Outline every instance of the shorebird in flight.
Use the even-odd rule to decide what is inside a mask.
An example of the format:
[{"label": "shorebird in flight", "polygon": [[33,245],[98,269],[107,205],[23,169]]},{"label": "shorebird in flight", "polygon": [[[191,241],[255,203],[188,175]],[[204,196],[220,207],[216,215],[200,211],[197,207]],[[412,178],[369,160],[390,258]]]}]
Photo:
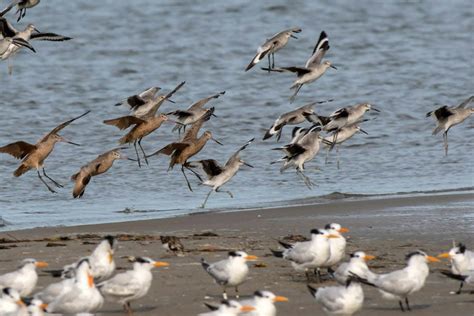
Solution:
[{"label": "shorebird in flight", "polygon": [[17,10],[15,14],[18,14],[17,22],[18,22],[23,18],[25,17],[26,13],[26,9],[32,8],[38,4],[39,4],[40,0],[14,0],[5,8],[0,12],[0,17],[2,17],[7,13],[14,7],[17,6]]},{"label": "shorebird in flight", "polygon": [[83,114],[60,124],[57,126],[35,144],[34,145],[23,141],[20,141],[9,144],[0,148],[0,153],[7,153],[18,159],[22,159],[21,165],[15,170],[14,175],[15,177],[19,177],[31,169],[37,169],[37,174],[41,181],[48,189],[51,193],[56,193],[41,176],[40,169],[42,170],[44,176],[50,180],[56,187],[64,187],[45,173],[44,162],[53,150],[56,143],[63,142],[78,146],[80,145],[72,142],[57,134],[63,129],[76,120],[88,114],[91,111],[88,111]]},{"label": "shorebird in flight", "polygon": [[341,168],[340,167],[339,150],[340,145],[344,142],[351,138],[358,132],[363,133],[367,135],[369,134],[364,130],[356,123],[351,125],[345,126],[338,131],[336,136],[330,135],[324,138],[331,145],[327,145],[326,159],[325,161],[326,165],[328,163],[329,153],[334,147],[336,147],[337,165],[337,169]]},{"label": "shorebird in flight", "polygon": [[469,117],[474,113],[474,108],[466,108],[466,106],[470,104],[474,100],[474,96],[472,96],[467,99],[457,106],[450,106],[445,105],[433,111],[427,112],[426,117],[434,116],[437,121],[437,127],[434,129],[432,134],[435,135],[439,133],[440,131],[444,131],[443,135],[444,143],[445,154],[447,157],[448,151],[448,132],[450,128],[461,123]]},{"label": "shorebird in flight", "polygon": [[148,88],[142,92],[141,93],[130,96],[123,100],[115,104],[115,106],[119,106],[123,105],[127,107],[133,112],[133,110],[141,106],[142,106],[156,97],[157,92],[162,89],[159,87],[150,87],[152,88]]},{"label": "shorebird in flight", "polygon": [[35,52],[36,52],[32,45],[29,42],[18,36],[18,34],[14,32],[10,32],[8,25],[8,23],[4,18],[0,18],[0,59],[4,60],[3,56],[6,54],[10,47],[12,45],[20,47],[25,47]]},{"label": "shorebird in flight", "polygon": [[291,103],[295,98],[299,91],[304,84],[308,84],[317,80],[326,72],[329,67],[336,69],[329,60],[322,62],[324,56],[330,47],[328,38],[325,32],[322,31],[311,56],[307,61],[304,67],[296,67],[266,68],[261,68],[264,70],[278,72],[293,72],[297,74],[297,78],[289,89],[295,89],[294,94],[290,98]]},{"label": "shorebird in flight", "polygon": [[[266,56],[268,57],[268,68],[274,68],[275,64],[274,53],[286,46],[288,42],[290,37],[297,39],[297,37],[292,33],[299,33],[302,31],[301,28],[295,27],[280,32],[276,34],[269,39],[267,39],[265,43],[258,47],[257,52],[255,56],[246,68],[245,71],[249,70],[259,62]],[[272,63],[270,57],[272,57]]]},{"label": "shorebird in flight", "polygon": [[200,208],[204,208],[206,204],[208,199],[212,192],[224,192],[228,194],[233,199],[233,194],[229,191],[218,191],[222,186],[233,178],[243,164],[244,165],[253,168],[253,166],[247,163],[240,158],[240,152],[246,148],[255,139],[252,138],[235,152],[228,160],[224,166],[221,166],[216,160],[212,159],[202,160],[190,162],[188,164],[191,168],[196,166],[198,164],[202,167],[208,178],[208,180],[203,181],[202,184],[208,186],[212,187]]}]

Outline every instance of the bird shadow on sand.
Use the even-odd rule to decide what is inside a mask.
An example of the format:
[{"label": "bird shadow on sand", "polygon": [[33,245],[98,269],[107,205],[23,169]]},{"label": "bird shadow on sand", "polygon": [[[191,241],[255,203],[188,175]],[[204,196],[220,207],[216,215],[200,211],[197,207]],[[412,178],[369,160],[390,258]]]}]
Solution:
[{"label": "bird shadow on sand", "polygon": [[[380,311],[400,311],[400,309],[398,306],[394,305],[395,306],[378,306],[368,307],[365,309]],[[427,309],[431,307],[431,305],[427,304],[419,304],[415,305],[410,305],[412,311],[423,310]]]}]

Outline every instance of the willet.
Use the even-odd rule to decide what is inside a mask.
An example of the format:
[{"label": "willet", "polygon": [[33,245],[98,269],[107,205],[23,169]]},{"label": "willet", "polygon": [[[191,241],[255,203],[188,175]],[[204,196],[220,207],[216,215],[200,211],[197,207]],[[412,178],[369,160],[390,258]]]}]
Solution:
[{"label": "willet", "polygon": [[303,172],[305,163],[311,160],[316,156],[320,149],[320,144],[322,140],[319,133],[322,128],[318,125],[314,125],[302,134],[297,136],[298,138],[296,141],[279,148],[274,148],[274,150],[282,150],[285,154],[285,156],[278,160],[270,163],[272,164],[283,161],[284,163],[280,170],[280,173],[291,167],[295,167],[298,175],[301,176],[306,186],[311,189],[314,184]]},{"label": "willet", "polygon": [[250,143],[254,141],[254,137],[237,150],[228,160],[224,166],[221,166],[216,160],[212,159],[202,160],[190,162],[188,163],[189,167],[196,167],[192,164],[197,164],[201,165],[208,178],[209,179],[201,183],[207,186],[213,187],[212,188],[207,195],[201,207],[204,208],[208,199],[212,192],[224,192],[228,194],[233,199],[233,194],[229,191],[219,191],[220,187],[232,179],[238,171],[241,166],[244,165],[253,168],[253,166],[247,163],[240,158],[240,152],[246,148]]},{"label": "willet", "polygon": [[127,116],[114,119],[102,121],[106,124],[115,126],[122,130],[128,128],[133,125],[135,125],[130,131],[119,140],[119,144],[127,144],[133,143],[135,150],[139,167],[141,167],[140,159],[137,148],[137,143],[140,148],[145,159],[146,164],[148,165],[148,162],[146,154],[141,144],[142,139],[153,132],[161,126],[163,122],[168,121],[168,117],[163,114],[158,115],[143,119],[132,116]]},{"label": "willet", "polygon": [[80,198],[83,196],[86,187],[89,183],[92,177],[102,174],[109,170],[112,166],[115,160],[122,159],[135,161],[120,152],[123,148],[116,148],[100,155],[92,161],[81,167],[79,171],[71,177],[71,180],[75,182],[75,185],[73,191],[73,198]]},{"label": "willet", "polygon": [[436,128],[434,129],[432,134],[435,135],[441,131],[444,131],[443,135],[444,141],[445,154],[447,157],[448,151],[448,132],[450,128],[461,123],[470,116],[470,115],[474,113],[474,108],[464,108],[468,105],[474,100],[474,96],[472,96],[467,99],[457,106],[447,107],[449,106],[445,105],[433,111],[427,113],[426,117],[434,116],[438,124]]},{"label": "willet", "polygon": [[[72,39],[72,38],[60,35],[53,33],[43,33],[39,32],[33,24],[28,24],[23,31],[19,31],[14,28],[5,18],[0,18],[0,22],[3,36],[13,38],[13,37],[22,39],[25,41],[34,40],[57,41],[66,41]],[[2,55],[1,58],[3,60],[8,59],[15,55],[22,46],[12,44],[8,48]],[[12,66],[13,65],[9,64],[9,74],[13,73],[12,72]]]},{"label": "willet", "polygon": [[293,101],[301,88],[304,84],[308,84],[320,78],[326,71],[330,67],[336,69],[336,67],[332,65],[330,61],[325,60],[322,64],[321,62],[324,56],[329,49],[330,48],[328,38],[325,32],[323,30],[320,35],[319,39],[314,49],[311,57],[307,61],[304,67],[296,67],[266,68],[262,68],[263,70],[279,72],[293,72],[297,74],[297,78],[293,84],[289,89],[295,89],[294,94],[290,98],[291,102]]},{"label": "willet", "polygon": [[35,145],[22,141],[15,142],[2,147],[0,147],[0,153],[7,153],[18,159],[22,159],[22,164],[14,171],[14,176],[18,177],[25,173],[31,169],[36,168],[38,176],[42,182],[48,189],[51,193],[56,193],[46,182],[42,177],[39,170],[42,169],[43,175],[51,181],[52,181],[55,186],[62,187],[61,185],[46,174],[44,166],[44,161],[54,149],[54,145],[58,142],[64,142],[78,146],[79,144],[74,143],[59,135],[57,133],[74,121],[88,114],[91,111],[88,111],[79,116],[60,124],[35,144]]},{"label": "willet", "polygon": [[178,110],[171,112],[167,113],[167,115],[173,115],[177,117],[177,121],[181,124],[177,124],[173,129],[173,131],[177,130],[180,132],[182,128],[185,130],[187,125],[190,125],[194,123],[205,114],[210,109],[203,108],[203,106],[213,99],[216,99],[225,94],[225,90],[221,92],[213,95],[202,99],[198,101],[193,104],[186,110]]},{"label": "willet", "polygon": [[306,120],[312,123],[318,122],[318,118],[313,108],[316,104],[320,104],[333,101],[332,100],[320,101],[310,103],[291,111],[285,113],[279,116],[275,121],[271,127],[266,133],[262,139],[265,140],[270,138],[276,134],[277,136],[277,140],[280,140],[282,130],[285,125],[294,125],[302,123]]},{"label": "willet", "polygon": [[172,169],[177,164],[181,164],[181,170],[187,183],[189,189],[192,191],[192,189],[188,179],[185,173],[184,168],[189,170],[199,178],[202,182],[202,178],[193,170],[189,166],[188,159],[200,152],[210,138],[222,146],[220,142],[213,138],[211,131],[206,131],[198,138],[198,133],[205,121],[209,120],[215,109],[212,106],[206,114],[193,124],[191,128],[187,131],[179,142],[174,142],[169,144],[155,152],[145,157],[148,158],[155,155],[162,154],[171,156],[168,171]]},{"label": "willet", "polygon": [[155,98],[156,94],[162,88],[158,87],[151,87],[138,94],[130,96],[127,98],[115,104],[115,106],[119,106],[124,105],[128,107],[132,110],[141,106],[142,106],[149,101]]},{"label": "willet", "polygon": [[325,162],[327,165],[330,150],[334,147],[336,147],[337,165],[337,169],[341,168],[340,167],[339,152],[339,145],[346,141],[352,137],[358,132],[363,133],[367,135],[368,133],[362,129],[360,127],[356,122],[355,124],[349,125],[342,128],[337,132],[337,136],[331,135],[324,138],[327,143],[331,143],[331,145],[327,145],[326,159]]},{"label": "willet", "polygon": [[14,0],[4,9],[0,12],[0,17],[4,16],[7,13],[14,7],[17,6],[17,10],[15,14],[19,14],[18,15],[17,23],[18,22],[26,15],[26,9],[32,8],[38,4],[39,4],[40,0]]},{"label": "willet", "polygon": [[19,37],[18,37],[16,33],[10,31],[8,27],[8,22],[4,18],[0,18],[0,59],[3,59],[3,55],[7,52],[10,46],[13,45],[20,47],[26,47],[34,52],[36,52],[29,42]]},{"label": "willet", "polygon": [[[269,39],[267,39],[265,43],[259,47],[258,47],[256,56],[252,60],[246,68],[245,71],[249,70],[259,62],[266,56],[268,57],[268,68],[274,68],[275,64],[274,53],[286,46],[288,42],[290,37],[297,39],[297,37],[292,33],[299,33],[302,31],[301,28],[296,27],[289,29],[285,30],[276,34]],[[273,59],[272,64],[270,58],[271,56]]]}]

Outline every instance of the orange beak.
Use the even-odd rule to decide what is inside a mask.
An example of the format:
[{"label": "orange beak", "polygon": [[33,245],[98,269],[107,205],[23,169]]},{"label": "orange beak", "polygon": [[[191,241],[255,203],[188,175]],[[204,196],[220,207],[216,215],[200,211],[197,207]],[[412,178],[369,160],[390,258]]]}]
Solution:
[{"label": "orange beak", "polygon": [[365,255],[364,260],[367,261],[375,259],[377,257],[370,255]]},{"label": "orange beak", "polygon": [[90,274],[88,274],[88,284],[90,288],[94,287],[94,277]]},{"label": "orange beak", "polygon": [[441,258],[451,258],[451,255],[448,253],[443,253],[441,254],[440,254],[436,257]]},{"label": "orange beak", "polygon": [[282,296],[277,296],[272,300],[275,302],[287,302],[290,300],[286,297]]},{"label": "orange beak", "polygon": [[258,257],[253,255],[247,255],[244,259],[248,260],[249,261],[253,261],[258,260]]},{"label": "orange beak", "polygon": [[113,259],[113,252],[111,251],[108,252],[108,257],[109,263],[112,263]]},{"label": "orange beak", "polygon": [[41,261],[39,261],[35,263],[35,266],[39,268],[44,268],[48,266],[48,263]]},{"label": "orange beak", "polygon": [[240,310],[242,312],[249,312],[255,310],[255,308],[251,306],[247,305],[245,305],[241,307]]},{"label": "orange beak", "polygon": [[40,307],[42,310],[46,310],[48,306],[48,304],[44,303],[40,305]]},{"label": "orange beak", "polygon": [[16,304],[21,306],[25,306],[25,304],[22,299],[18,299],[20,300],[16,301]]},{"label": "orange beak", "polygon": [[429,262],[440,262],[440,260],[436,258],[431,256],[427,256],[428,263]]},{"label": "orange beak", "polygon": [[169,263],[156,261],[153,265],[156,267],[164,267],[169,266]]},{"label": "orange beak", "polygon": [[349,229],[344,227],[341,228],[337,231],[340,233],[348,233],[349,231]]},{"label": "orange beak", "polygon": [[326,237],[329,238],[341,238],[339,236],[332,234],[330,234]]}]

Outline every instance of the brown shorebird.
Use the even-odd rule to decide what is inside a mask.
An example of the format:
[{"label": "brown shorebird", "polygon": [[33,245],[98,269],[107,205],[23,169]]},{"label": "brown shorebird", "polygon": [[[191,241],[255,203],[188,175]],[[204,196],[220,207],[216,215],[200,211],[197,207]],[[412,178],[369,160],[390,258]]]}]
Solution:
[{"label": "brown shorebird", "polygon": [[25,173],[31,169],[36,169],[39,178],[51,193],[56,193],[46,182],[42,177],[39,170],[42,169],[43,175],[51,181],[55,185],[58,187],[63,187],[61,185],[46,174],[44,166],[44,161],[54,149],[54,145],[58,142],[64,142],[78,146],[81,145],[74,143],[59,135],[57,133],[74,121],[88,114],[91,111],[87,111],[86,113],[60,124],[35,144],[35,145],[22,141],[15,142],[2,147],[0,147],[0,153],[7,153],[18,159],[22,159],[22,164],[14,171],[14,176],[18,177]]},{"label": "brown shorebird", "polygon": [[205,131],[199,138],[197,135],[204,122],[210,119],[215,109],[212,106],[206,114],[193,124],[191,128],[187,131],[179,142],[174,142],[147,156],[147,158],[160,154],[171,156],[168,171],[172,169],[177,164],[181,164],[181,170],[187,183],[189,189],[192,191],[192,189],[188,179],[183,168],[187,169],[197,176],[200,181],[203,179],[193,170],[189,167],[188,159],[200,152],[210,138],[220,145],[223,145],[221,143],[212,137],[212,133],[209,131]]},{"label": "brown shorebird", "polygon": [[128,157],[119,151],[125,148],[116,148],[100,155],[95,159],[80,168],[79,172],[78,172],[71,177],[71,180],[75,182],[75,185],[73,191],[73,198],[80,198],[83,196],[86,187],[90,181],[92,177],[102,174],[109,170],[112,166],[115,160],[121,159],[136,161]]},{"label": "brown shorebird", "polygon": [[177,117],[177,121],[182,124],[177,124],[173,129],[173,131],[178,130],[179,134],[181,131],[181,129],[186,130],[186,126],[194,123],[210,110],[202,107],[213,99],[216,99],[225,94],[225,90],[221,92],[213,95],[202,99],[193,104],[186,110],[178,110],[171,112],[167,113],[167,115],[173,115]]},{"label": "brown shorebird", "polygon": [[164,248],[168,251],[170,251],[175,254],[179,256],[182,256],[184,252],[184,247],[181,241],[178,237],[174,236],[160,236],[160,239],[162,243],[163,248]]},{"label": "brown shorebird", "polygon": [[445,105],[433,111],[427,113],[426,117],[434,116],[438,124],[436,128],[434,129],[432,134],[435,135],[440,132],[444,130],[443,136],[444,140],[445,155],[447,156],[448,152],[448,132],[450,128],[456,125],[461,123],[471,115],[474,113],[474,108],[464,108],[469,104],[474,101],[474,96],[470,97],[457,106],[447,107],[449,106]]},{"label": "brown shorebird", "polygon": [[228,160],[224,166],[221,166],[217,161],[213,159],[201,160],[197,161],[189,162],[189,167],[194,167],[198,164],[202,166],[203,171],[204,171],[209,179],[201,183],[207,186],[213,187],[207,195],[201,207],[204,208],[206,204],[208,199],[212,192],[225,192],[232,198],[234,197],[230,191],[219,191],[220,187],[232,179],[238,171],[242,165],[245,165],[252,168],[254,167],[241,159],[239,155],[241,151],[245,149],[250,143],[254,141],[254,138],[253,138],[239,148]]}]

